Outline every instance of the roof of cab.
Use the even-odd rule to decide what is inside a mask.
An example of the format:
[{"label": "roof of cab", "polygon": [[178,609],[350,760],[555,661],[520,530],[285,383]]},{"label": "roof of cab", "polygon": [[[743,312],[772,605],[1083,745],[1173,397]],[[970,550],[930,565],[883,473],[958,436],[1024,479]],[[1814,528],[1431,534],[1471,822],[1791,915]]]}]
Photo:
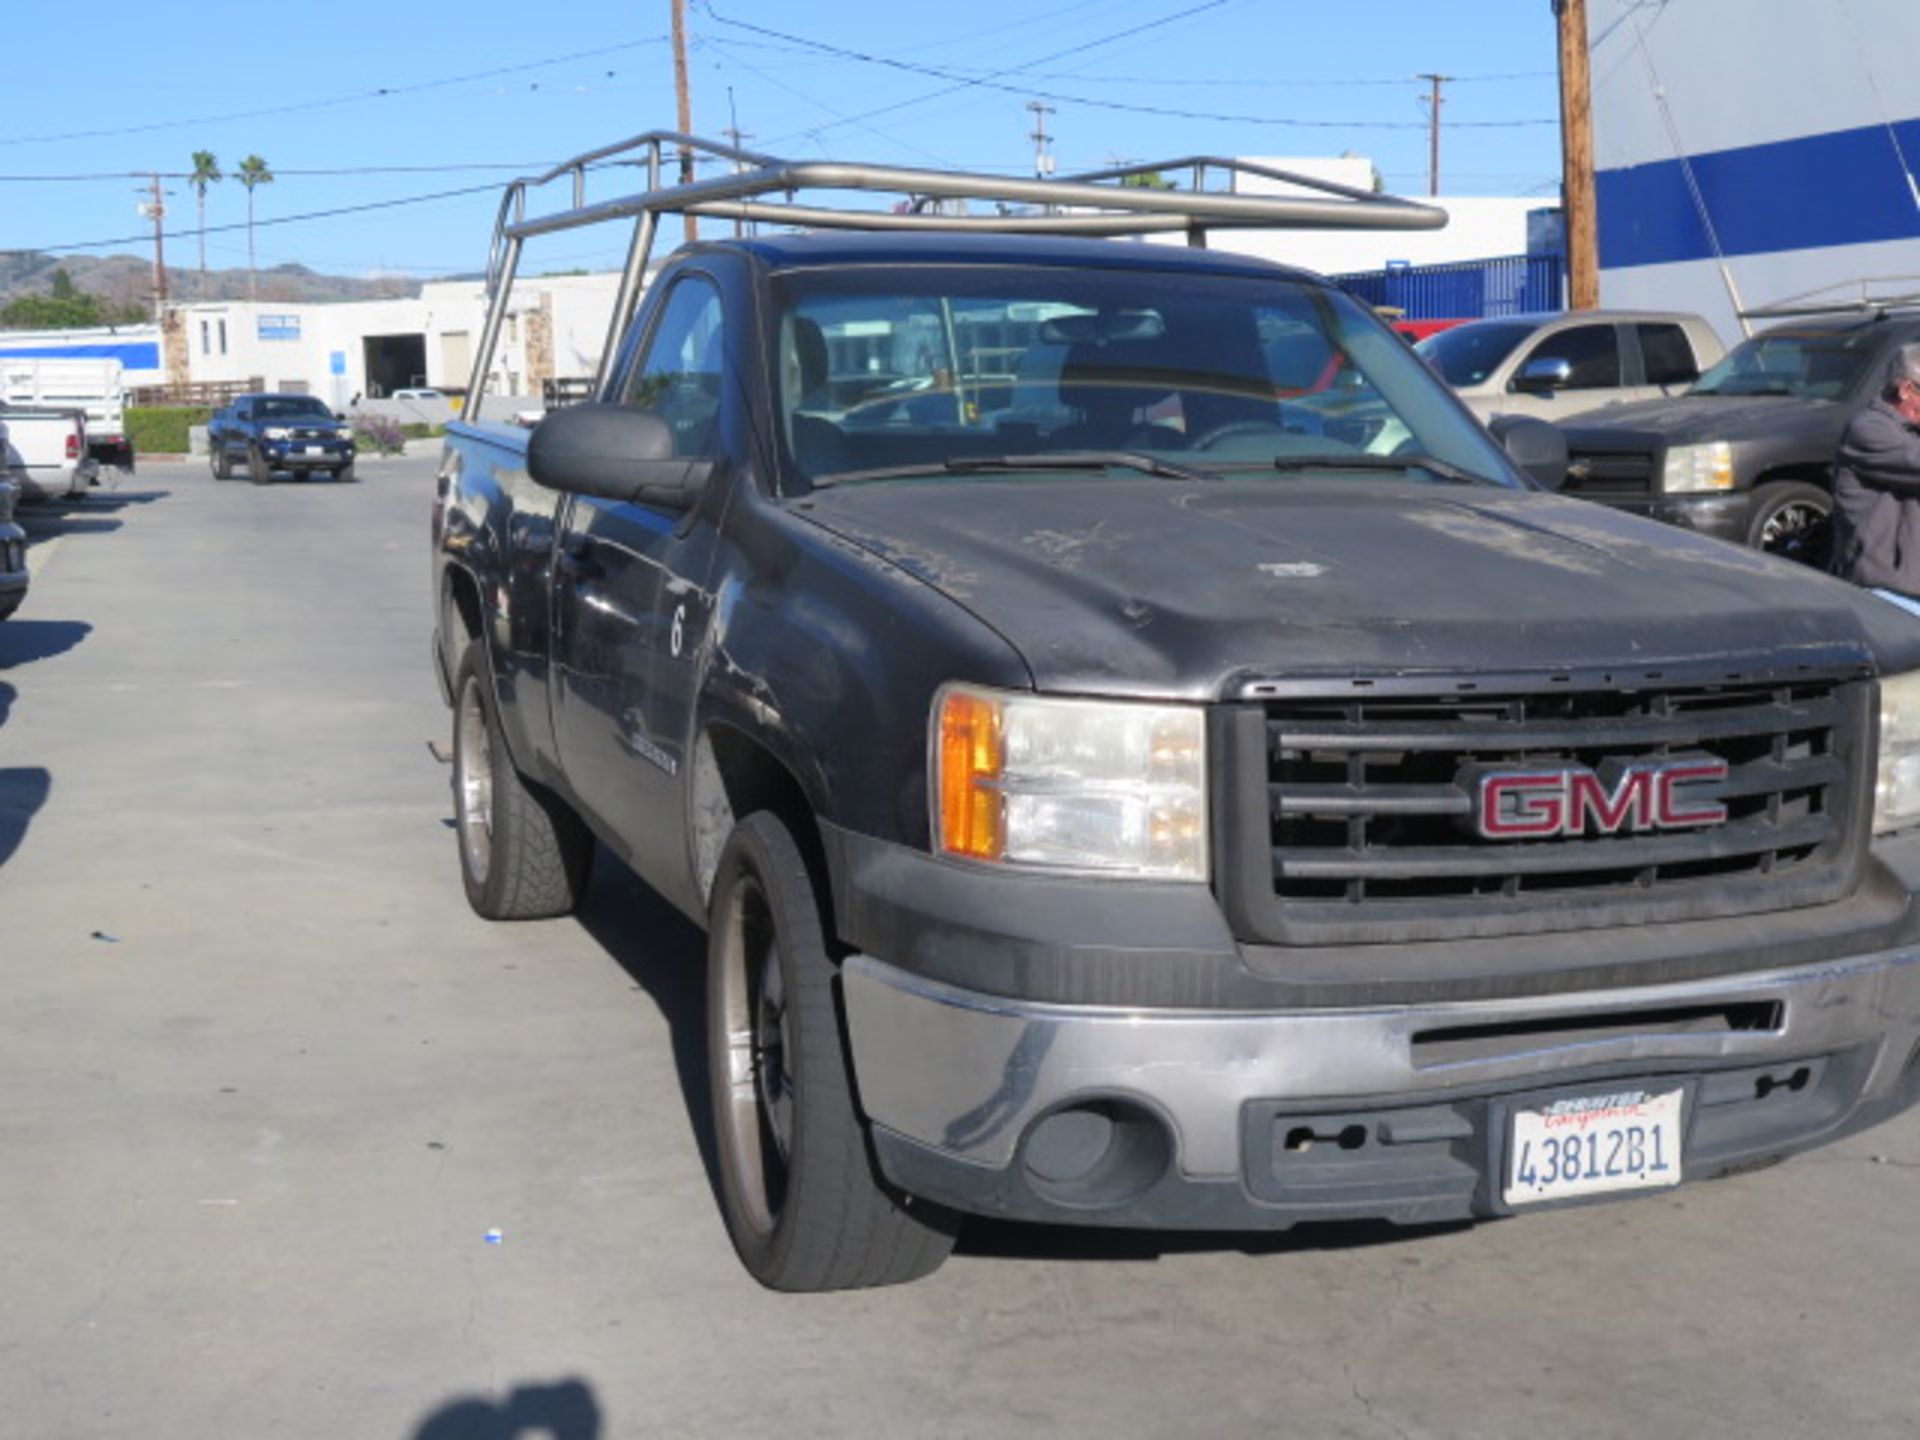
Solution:
[{"label": "roof of cab", "polygon": [[1150,244],[1127,240],[996,234],[867,232],[832,232],[776,235],[717,241],[696,248],[742,249],[770,269],[847,265],[904,264],[1028,265],[1141,270],[1175,270],[1183,272],[1321,281],[1320,276],[1250,256],[1173,244]]}]

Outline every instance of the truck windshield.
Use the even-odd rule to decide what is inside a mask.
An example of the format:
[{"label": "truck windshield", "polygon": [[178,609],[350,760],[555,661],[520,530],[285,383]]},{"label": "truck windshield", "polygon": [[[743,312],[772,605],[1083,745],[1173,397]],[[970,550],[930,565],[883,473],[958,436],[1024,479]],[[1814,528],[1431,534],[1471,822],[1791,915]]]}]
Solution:
[{"label": "truck windshield", "polygon": [[309,418],[332,419],[332,413],[321,400],[307,397],[283,397],[270,396],[257,398],[252,404],[256,417],[263,419],[282,419]]},{"label": "truck windshield", "polygon": [[1828,400],[1840,400],[1852,392],[1877,354],[1879,336],[1872,333],[1838,333],[1830,331],[1775,332],[1744,341],[1701,376],[1689,392],[1694,395],[1741,396],[1769,395]]},{"label": "truck windshield", "polygon": [[1262,472],[1278,477],[1312,472],[1320,459],[1329,474],[1372,480],[1400,475],[1518,485],[1495,443],[1459,410],[1429,369],[1365,308],[1325,286],[1280,279],[1065,267],[864,267],[790,271],[776,277],[782,459],[799,486],[939,473],[1049,476],[1075,466],[1173,477]]},{"label": "truck windshield", "polygon": [[1469,323],[1429,336],[1416,344],[1415,349],[1449,385],[1464,388],[1485,383],[1519,344],[1536,330],[1537,326],[1525,322],[1489,321]]}]

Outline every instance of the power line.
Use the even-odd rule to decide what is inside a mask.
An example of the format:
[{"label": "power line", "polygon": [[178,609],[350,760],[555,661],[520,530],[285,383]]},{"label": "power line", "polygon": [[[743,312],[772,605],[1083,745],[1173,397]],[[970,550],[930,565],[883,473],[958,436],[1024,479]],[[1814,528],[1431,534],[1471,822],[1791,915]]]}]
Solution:
[{"label": "power line", "polygon": [[[1405,130],[1426,128],[1426,122],[1343,120],[1312,120],[1192,110],[1119,101],[1047,91],[985,77],[969,77],[946,68],[923,65],[828,44],[721,15],[709,3],[704,7],[708,16],[720,23],[793,42],[817,51],[886,68],[954,82],[946,88],[851,117],[860,120],[969,88],[983,88],[1094,108],[1172,118],[1292,128]],[[1557,118],[1453,122],[1456,128],[1494,129],[1558,125]],[[1215,0],[1076,48],[1082,49],[1215,7],[1225,0]],[[996,73],[1002,75],[1016,74],[1074,51],[1067,51]]]},{"label": "power line", "polygon": [[[484,193],[498,195],[499,186],[489,184],[461,188],[262,219],[254,222],[254,228],[290,224]],[[29,254],[104,249],[119,245],[141,243],[150,238],[142,234],[94,241],[0,248],[0,254]],[[247,230],[246,221],[171,232],[176,239],[202,234],[211,234]]]},{"label": "power line", "polygon": [[[702,0],[706,15],[722,24],[797,43],[827,53],[955,82],[940,90],[864,111],[836,124],[857,123],[966,89],[983,88],[1056,100],[1061,97],[1001,83],[991,78],[974,78],[946,70],[853,51],[720,15],[708,0]],[[1205,0],[1199,4],[1036,58],[1023,64],[991,73],[999,76],[1010,75],[1179,21],[1196,14],[1223,7],[1230,0]],[[819,133],[836,126],[828,125],[806,133]]]},{"label": "power line", "polygon": [[[1089,74],[1083,71],[1034,71],[1022,68],[1020,73],[1035,80],[1067,80],[1090,84],[1113,84],[1220,89],[1238,88],[1285,89],[1405,88],[1406,76],[1322,78],[1191,76]],[[1449,84],[1471,84],[1553,79],[1556,72],[1549,70],[1490,72],[1449,77]],[[787,45],[732,37],[727,44],[790,54],[820,54],[813,44]],[[958,75],[995,76],[1003,71],[949,63],[944,68]],[[820,68],[847,57],[826,56],[814,67],[787,68]],[[906,47],[908,51],[926,47]]]},{"label": "power line", "polygon": [[[281,169],[275,169],[275,177],[329,177],[383,174],[430,174],[481,171],[543,171],[558,162],[548,160],[524,162],[482,162],[433,165],[400,165]],[[68,174],[0,174],[0,183],[56,183],[110,181],[147,178],[157,173],[164,179],[191,179],[191,171],[147,170],[126,172],[92,172]]]},{"label": "power line", "polygon": [[653,37],[462,75],[396,86],[391,86],[325,99],[223,114],[100,129],[5,138],[0,145],[22,145],[143,133],[310,111],[366,101],[396,97],[528,71],[665,43],[669,37]]}]

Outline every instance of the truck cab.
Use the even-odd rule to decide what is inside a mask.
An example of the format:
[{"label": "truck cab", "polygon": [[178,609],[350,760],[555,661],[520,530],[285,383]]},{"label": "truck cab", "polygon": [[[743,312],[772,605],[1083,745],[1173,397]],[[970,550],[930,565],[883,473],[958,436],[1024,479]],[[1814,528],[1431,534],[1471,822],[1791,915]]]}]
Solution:
[{"label": "truck cab", "polygon": [[[1546,492],[1552,431],[1517,423],[1499,445],[1380,320],[1318,277],[1215,250],[1148,245],[967,226],[908,206],[840,219],[855,234],[743,237],[686,248],[618,299],[595,402],[550,413],[530,435],[484,420],[484,343],[467,420],[450,430],[434,507],[435,667],[452,713],[456,858],[473,909],[503,921],[571,910],[602,846],[707,930],[708,1070],[727,1228],[748,1271],[774,1289],[815,1290],[910,1280],[939,1264],[966,1214],[1070,1224],[1256,1231],[1323,1219],[1468,1220],[1652,1192],[1775,1159],[1880,1121],[1920,1098],[1920,721],[1920,627],[1895,607],[1800,568]],[[1043,183],[780,161],[716,147],[743,167],[732,204],[831,186],[1050,201],[1062,231],[1327,221],[1316,200],[1136,191],[1114,174]],[[504,294],[523,238],[605,215],[587,204],[536,217],[509,191],[491,281]],[[640,218],[717,203],[704,183],[622,200]],[[1426,223],[1423,207],[1346,200],[1356,224]]]}]

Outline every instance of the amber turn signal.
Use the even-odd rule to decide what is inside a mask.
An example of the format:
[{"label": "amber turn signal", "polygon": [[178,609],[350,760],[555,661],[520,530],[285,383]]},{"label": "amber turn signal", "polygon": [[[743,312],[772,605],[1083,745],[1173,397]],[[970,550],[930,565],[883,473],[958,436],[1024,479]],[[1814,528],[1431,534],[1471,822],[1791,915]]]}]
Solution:
[{"label": "amber turn signal", "polygon": [[999,859],[1004,851],[1004,805],[997,786],[1004,764],[1001,706],[992,699],[971,691],[956,689],[948,691],[941,700],[938,726],[939,810],[938,820],[941,848],[944,852],[980,859]]}]

